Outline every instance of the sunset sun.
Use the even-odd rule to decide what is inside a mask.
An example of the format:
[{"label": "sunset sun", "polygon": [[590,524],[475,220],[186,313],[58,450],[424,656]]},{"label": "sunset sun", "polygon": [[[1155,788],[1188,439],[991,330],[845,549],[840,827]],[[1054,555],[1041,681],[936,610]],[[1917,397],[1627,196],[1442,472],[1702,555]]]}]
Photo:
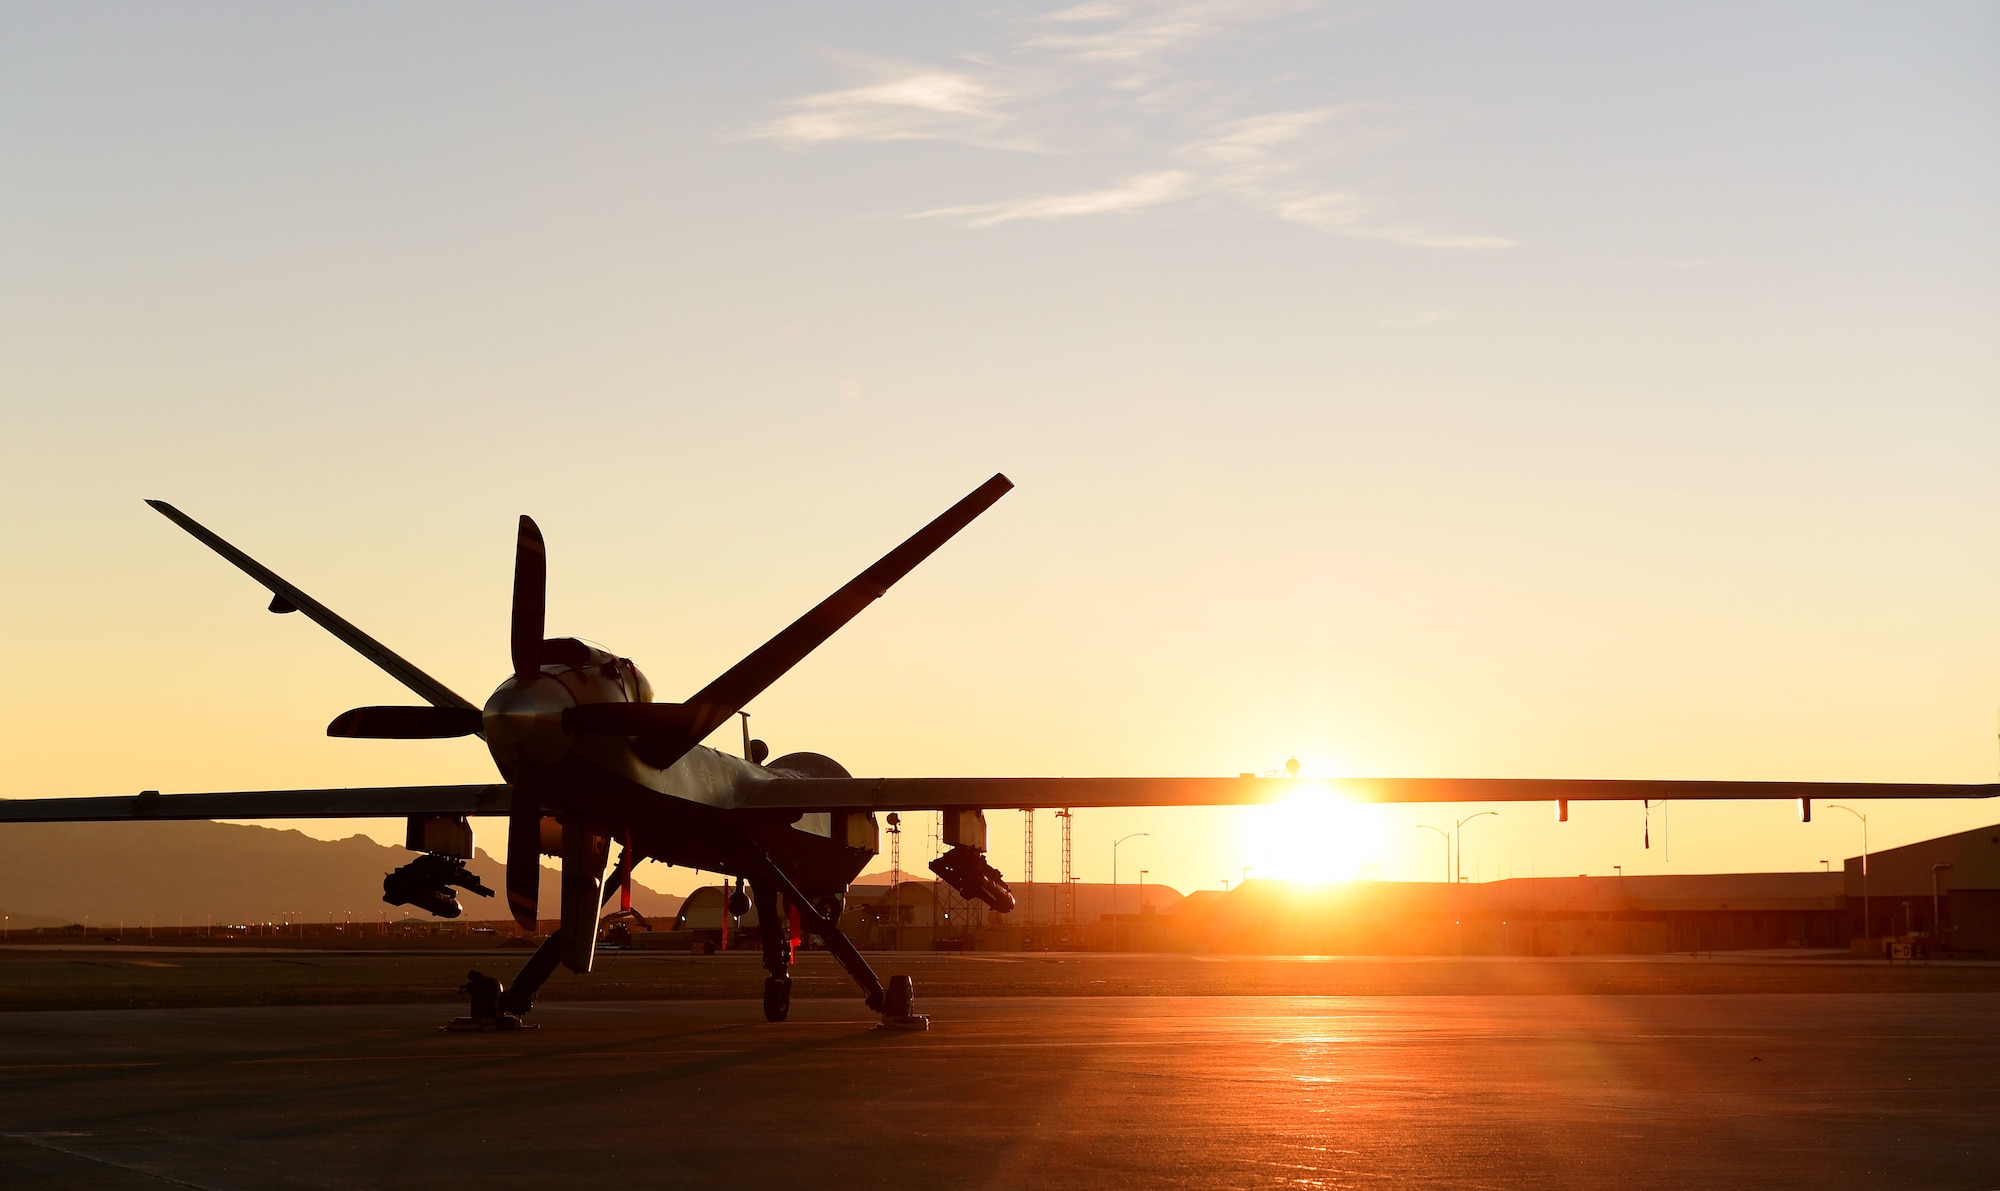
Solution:
[{"label": "sunset sun", "polygon": [[1278,802],[1249,809],[1245,832],[1246,854],[1251,863],[1249,877],[1321,884],[1376,877],[1388,854],[1388,835],[1378,807],[1348,801],[1335,790],[1317,783],[1303,784],[1300,791]]}]

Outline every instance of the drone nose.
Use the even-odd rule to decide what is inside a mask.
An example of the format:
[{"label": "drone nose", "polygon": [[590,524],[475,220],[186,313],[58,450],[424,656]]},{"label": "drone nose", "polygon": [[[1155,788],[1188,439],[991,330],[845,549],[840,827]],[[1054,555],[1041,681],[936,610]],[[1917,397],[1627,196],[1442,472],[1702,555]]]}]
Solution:
[{"label": "drone nose", "polygon": [[562,712],[575,704],[568,690],[551,676],[537,675],[524,682],[511,677],[489,698],[482,712],[483,733],[493,758],[502,765],[528,764],[542,767],[553,763],[568,751],[572,739],[562,726]]}]

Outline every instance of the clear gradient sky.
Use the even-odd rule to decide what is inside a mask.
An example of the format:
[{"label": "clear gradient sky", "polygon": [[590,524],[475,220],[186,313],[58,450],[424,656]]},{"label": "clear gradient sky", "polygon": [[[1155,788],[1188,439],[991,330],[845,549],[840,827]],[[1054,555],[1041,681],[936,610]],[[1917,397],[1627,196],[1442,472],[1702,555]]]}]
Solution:
[{"label": "clear gradient sky", "polygon": [[[5,5],[0,24],[0,604],[12,665],[0,699],[0,796],[490,780],[480,743],[329,741],[332,715],[402,690],[139,503],[169,498],[476,701],[502,678],[513,516],[533,512],[550,540],[550,632],[597,638],[645,666],[664,699],[690,692],[996,469],[1020,488],[752,707],[774,748],[826,751],[860,774],[1235,774],[1301,758],[1308,773],[1986,781],[2000,768],[2000,10],[1989,4],[1102,4],[1077,5]],[[1858,851],[1856,823],[1833,811],[1802,827],[1791,806],[1682,806],[1646,851],[1638,806],[1514,807],[1468,828],[1468,876],[1802,868]],[[1300,820],[1265,811],[1079,812],[1078,874],[1107,879],[1110,837],[1132,831],[1120,868],[1187,889],[1296,866]],[[1341,866],[1395,879],[1435,877],[1443,809],[1366,811],[1341,824]],[[2000,805],[1864,807],[1878,847],[2000,819]],[[996,812],[994,860],[1015,872],[1020,816]],[[1055,871],[1054,821],[1042,817],[1041,876]]]}]

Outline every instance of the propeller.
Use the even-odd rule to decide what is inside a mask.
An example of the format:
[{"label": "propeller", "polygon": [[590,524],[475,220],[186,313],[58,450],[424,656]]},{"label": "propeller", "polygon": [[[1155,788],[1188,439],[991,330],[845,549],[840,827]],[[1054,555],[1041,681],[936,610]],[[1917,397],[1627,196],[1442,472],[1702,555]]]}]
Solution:
[{"label": "propeller", "polygon": [[521,515],[519,523],[510,627],[511,658],[517,680],[526,681],[539,673],[542,659],[546,608],[546,552],[544,540],[536,523],[528,515]]},{"label": "propeller", "polygon": [[[660,769],[671,766],[1012,489],[1012,481],[996,474],[683,703],[600,703],[569,707],[562,712],[562,728],[569,733],[632,737],[639,758]],[[482,732],[483,714],[448,692],[425,689],[424,677],[399,659],[369,654],[438,707],[355,707],[328,725],[329,736],[398,739],[447,738]],[[572,815],[564,815],[562,835],[563,962],[575,970],[588,972],[593,958],[596,914],[602,901],[609,840]],[[510,619],[510,651],[516,684],[524,686],[539,679],[547,650],[545,639],[547,558],[545,540],[532,517],[519,519]],[[520,927],[533,930],[538,920],[544,801],[531,773],[516,774],[509,818],[506,884],[510,911]],[[272,611],[299,609],[348,636],[360,636],[293,588],[258,568],[252,571],[274,594]],[[617,875],[629,898],[628,867]]]},{"label": "propeller", "polygon": [[[523,514],[519,523],[510,627],[510,651],[517,680],[524,682],[538,674],[542,658],[546,597],[546,548],[539,528],[531,518]],[[439,739],[481,734],[482,712],[468,704],[461,706],[380,706],[355,708],[341,714],[328,725],[327,734],[334,737],[386,739]],[[294,602],[282,594],[273,597],[273,611],[292,611]]]},{"label": "propeller", "polygon": [[[540,530],[532,518],[524,514],[519,521],[510,620],[510,651],[516,682],[525,683],[540,675],[546,612],[546,545]],[[541,799],[519,782],[510,809],[506,881],[510,910],[521,928],[533,931],[538,920],[542,810]]]},{"label": "propeller", "polygon": [[521,929],[533,931],[538,923],[542,810],[540,798],[535,791],[523,783],[517,783],[513,789],[510,807],[505,882],[510,912]]},{"label": "propeller", "polygon": [[[574,815],[563,820],[561,852],[561,959],[564,965],[579,973],[587,973],[592,969],[597,933],[598,916],[606,897],[604,879],[609,853],[609,838],[594,831]],[[530,862],[538,867],[540,861],[531,855]],[[510,871],[514,856],[510,848]]]},{"label": "propeller", "polygon": [[435,739],[460,737],[478,734],[482,729],[482,714],[477,708],[425,706],[363,706],[343,712],[329,723],[326,731],[329,737],[386,739]]}]

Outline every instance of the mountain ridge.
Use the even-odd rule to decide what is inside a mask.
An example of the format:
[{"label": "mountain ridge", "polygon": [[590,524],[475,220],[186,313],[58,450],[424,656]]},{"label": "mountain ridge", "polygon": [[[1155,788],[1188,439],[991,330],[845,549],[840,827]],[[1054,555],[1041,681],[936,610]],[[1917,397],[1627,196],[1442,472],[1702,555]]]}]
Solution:
[{"label": "mountain ridge", "polygon": [[[430,916],[413,906],[390,906],[382,901],[382,877],[417,854],[358,835],[328,842],[295,830],[208,821],[163,821],[119,823],[33,823],[0,825],[0,904],[18,928],[76,922],[109,925],[123,919],[128,928],[152,921],[158,926],[277,921],[371,921]],[[489,899],[460,890],[464,919],[505,919],[504,865],[479,848],[467,868],[499,895]],[[647,917],[673,917],[681,898],[652,889],[635,875],[632,906]],[[547,918],[559,901],[559,871],[543,864],[540,897]]]}]

